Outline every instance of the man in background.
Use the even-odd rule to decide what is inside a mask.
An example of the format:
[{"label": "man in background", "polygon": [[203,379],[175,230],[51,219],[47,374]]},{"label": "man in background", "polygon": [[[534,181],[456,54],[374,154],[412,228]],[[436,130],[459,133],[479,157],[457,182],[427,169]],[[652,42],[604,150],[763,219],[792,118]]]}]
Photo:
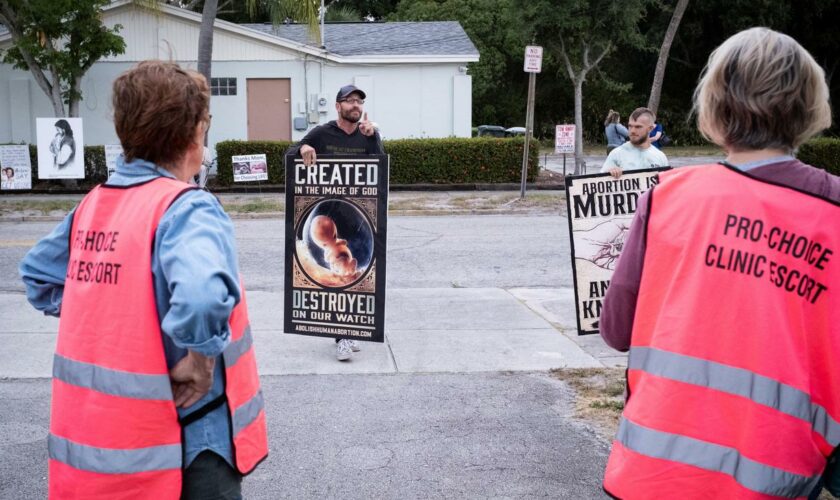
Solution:
[{"label": "man in background", "polygon": [[611,151],[601,169],[601,173],[609,173],[616,178],[620,177],[625,170],[637,170],[670,166],[665,154],[651,145],[650,132],[654,129],[655,115],[649,108],[640,107],[633,111],[629,119],[629,141]]}]

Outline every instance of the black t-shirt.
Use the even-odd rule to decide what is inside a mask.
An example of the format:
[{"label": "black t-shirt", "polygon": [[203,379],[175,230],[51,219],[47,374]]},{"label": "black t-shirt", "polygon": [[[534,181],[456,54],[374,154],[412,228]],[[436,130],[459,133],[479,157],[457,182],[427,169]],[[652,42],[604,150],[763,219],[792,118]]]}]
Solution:
[{"label": "black t-shirt", "polygon": [[313,128],[299,143],[289,149],[289,153],[298,155],[300,146],[305,144],[314,148],[317,154],[339,155],[344,154],[362,155],[369,154],[385,154],[380,135],[377,130],[373,136],[366,136],[361,133],[358,128],[351,134],[346,134],[337,124],[335,120]]}]

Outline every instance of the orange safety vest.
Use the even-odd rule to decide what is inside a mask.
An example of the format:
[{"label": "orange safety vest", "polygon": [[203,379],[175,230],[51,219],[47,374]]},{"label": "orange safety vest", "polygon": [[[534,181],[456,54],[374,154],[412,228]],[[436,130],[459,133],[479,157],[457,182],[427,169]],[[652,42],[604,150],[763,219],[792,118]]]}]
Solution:
[{"label": "orange safety vest", "polygon": [[802,498],[813,490],[834,448],[840,444],[840,289],[840,203],[758,179],[725,165],[706,165],[660,173],[661,183],[652,191],[647,233],[647,245],[632,335],[627,377],[629,395],[604,476],[604,490],[619,498]]},{"label": "orange safety vest", "polygon": [[[192,187],[180,181],[162,177],[130,187],[99,186],[84,198],[76,210],[71,224],[69,257],[53,371],[51,419],[49,441],[49,498],[111,499],[116,498],[180,498],[182,469],[181,427],[173,400],[154,294],[151,265],[151,252],[158,223],[172,202]],[[267,453],[265,421],[243,291],[242,299],[230,315],[232,342],[222,356],[226,366],[226,392],[232,417],[237,469],[248,473]]]}]

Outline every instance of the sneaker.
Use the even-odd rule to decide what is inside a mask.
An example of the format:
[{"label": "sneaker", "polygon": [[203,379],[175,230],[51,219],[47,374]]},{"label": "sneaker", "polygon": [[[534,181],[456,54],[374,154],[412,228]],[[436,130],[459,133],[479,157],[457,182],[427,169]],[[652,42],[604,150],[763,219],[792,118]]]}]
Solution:
[{"label": "sneaker", "polygon": [[337,360],[341,361],[345,361],[350,359],[352,355],[352,351],[350,346],[347,340],[341,340],[336,343],[336,356]]},{"label": "sneaker", "polygon": [[353,352],[358,352],[362,349],[361,348],[357,342],[353,340],[349,339],[346,340],[346,341]]}]

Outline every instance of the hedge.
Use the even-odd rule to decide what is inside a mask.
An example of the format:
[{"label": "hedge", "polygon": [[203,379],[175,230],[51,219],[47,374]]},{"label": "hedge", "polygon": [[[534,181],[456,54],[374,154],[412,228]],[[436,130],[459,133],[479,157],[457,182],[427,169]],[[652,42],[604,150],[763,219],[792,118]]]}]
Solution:
[{"label": "hedge", "polygon": [[[450,138],[446,139],[407,139],[384,141],[385,152],[391,156],[390,184],[463,184],[486,183],[519,183],[521,178],[521,167],[524,138]],[[223,186],[233,185],[233,176],[231,156],[266,153],[269,172],[268,184],[280,184],[284,183],[283,159],[284,153],[291,143],[278,141],[224,141],[216,144],[217,160],[217,171],[216,184]],[[539,143],[533,139],[529,152],[528,181],[535,182],[538,172]]]},{"label": "hedge", "polygon": [[288,141],[250,141],[230,140],[216,143],[217,167],[215,184],[225,186],[233,185],[233,170],[231,156],[238,155],[266,154],[268,169],[268,183],[281,185],[285,183],[283,160],[285,152],[293,143]]},{"label": "hedge", "polygon": [[810,165],[823,169],[832,174],[840,176],[840,138],[816,138],[802,145],[799,149],[797,156],[799,160]]}]

